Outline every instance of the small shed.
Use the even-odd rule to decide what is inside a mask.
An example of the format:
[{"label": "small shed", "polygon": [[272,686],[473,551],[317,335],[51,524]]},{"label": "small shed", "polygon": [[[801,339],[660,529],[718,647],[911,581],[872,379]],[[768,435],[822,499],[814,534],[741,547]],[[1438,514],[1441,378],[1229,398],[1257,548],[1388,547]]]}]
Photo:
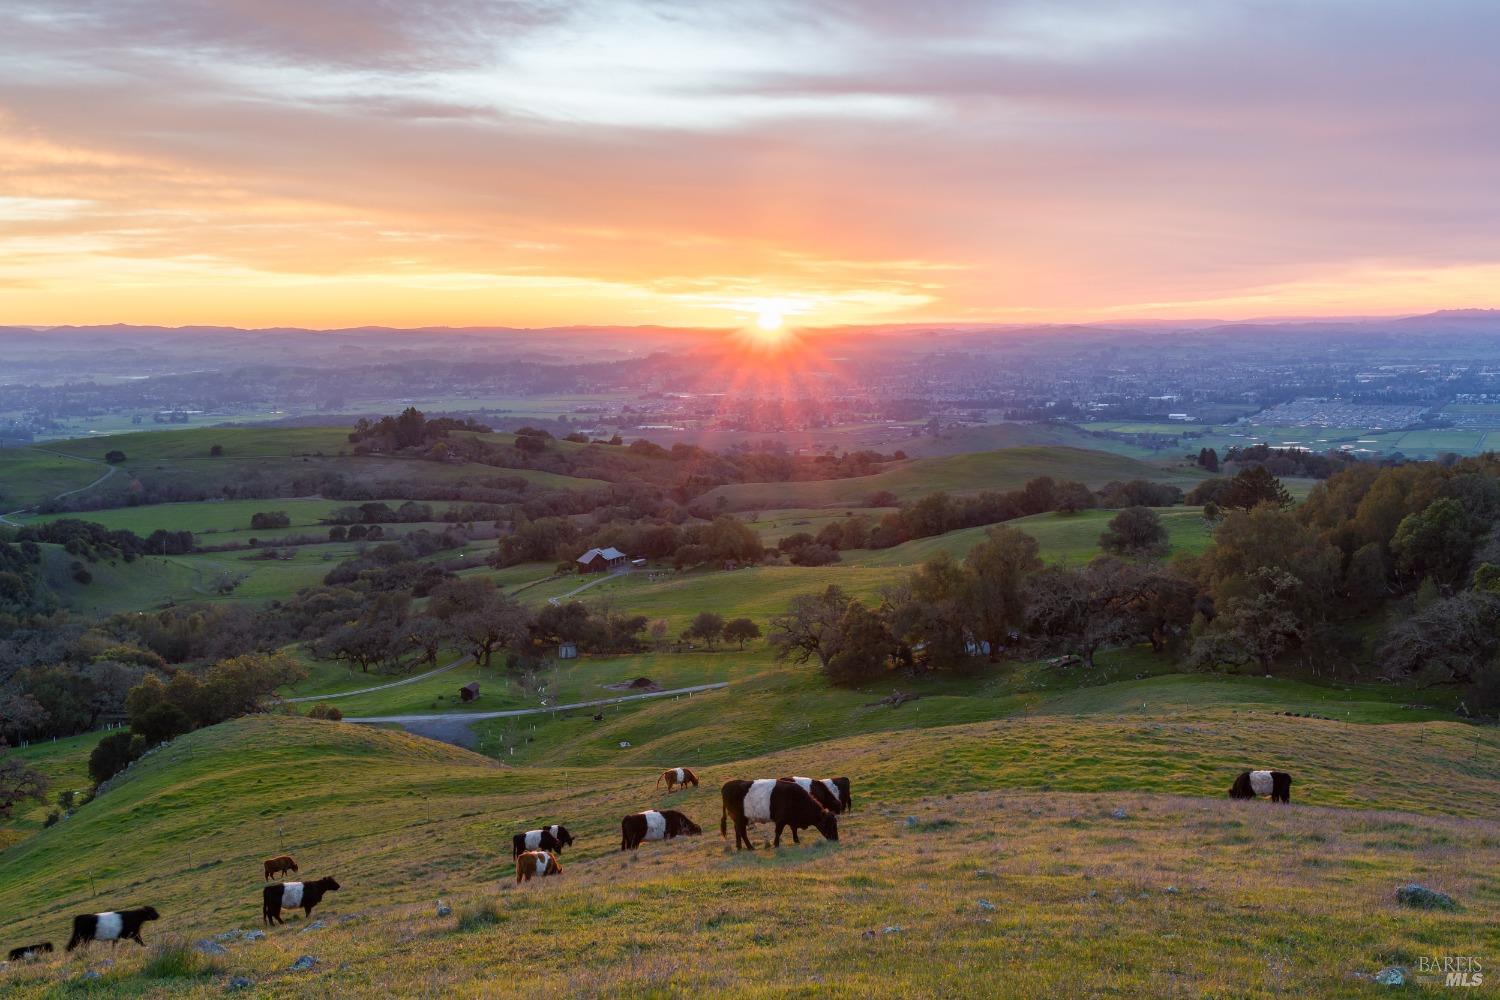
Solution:
[{"label": "small shed", "polygon": [[604,572],[625,566],[629,561],[628,555],[613,547],[606,548],[592,548],[579,557],[575,562],[579,573],[587,573]]},{"label": "small shed", "polygon": [[460,690],[460,696],[462,701],[467,703],[475,700],[479,697],[480,691],[480,684],[476,681],[463,686]]},{"label": "small shed", "polygon": [[578,654],[578,650],[576,642],[569,641],[560,643],[557,654],[559,659],[570,659],[577,658]]}]

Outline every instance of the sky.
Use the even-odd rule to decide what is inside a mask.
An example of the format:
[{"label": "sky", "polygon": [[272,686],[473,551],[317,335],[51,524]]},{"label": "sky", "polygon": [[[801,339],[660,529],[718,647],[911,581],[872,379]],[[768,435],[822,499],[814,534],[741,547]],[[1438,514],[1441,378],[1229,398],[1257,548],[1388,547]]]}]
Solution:
[{"label": "sky", "polygon": [[1489,0],[936,0],[748,0],[697,2],[598,0],[0,0],[0,324],[110,323],[335,326],[800,325],[924,322],[1103,322],[1139,318],[1381,315],[1500,304],[1500,4]]}]

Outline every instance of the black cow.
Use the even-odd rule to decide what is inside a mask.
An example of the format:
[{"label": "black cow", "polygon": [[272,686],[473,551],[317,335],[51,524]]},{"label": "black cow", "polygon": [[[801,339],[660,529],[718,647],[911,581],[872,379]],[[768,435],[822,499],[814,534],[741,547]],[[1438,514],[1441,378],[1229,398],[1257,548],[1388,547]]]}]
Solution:
[{"label": "black cow", "polygon": [[829,841],[838,841],[837,821],[835,815],[819,805],[812,795],[795,781],[775,779],[731,780],[722,787],[721,836],[727,836],[728,821],[733,818],[736,835],[736,848],[754,849],[748,834],[748,823],[771,823],[775,825],[774,846],[779,846],[783,829],[791,827],[794,843],[801,843],[797,833],[801,828],[814,827]]},{"label": "black cow", "polygon": [[1285,772],[1268,770],[1243,771],[1235,780],[1231,786],[1228,794],[1230,798],[1240,800],[1253,799],[1261,795],[1269,795],[1273,802],[1290,803],[1291,776]]},{"label": "black cow", "polygon": [[622,837],[622,851],[636,849],[642,841],[672,839],[679,836],[699,835],[703,832],[699,826],[678,810],[648,810],[643,812],[624,816],[621,821]]},{"label": "black cow", "polygon": [[112,945],[123,939],[131,939],[144,946],[140,933],[142,924],[159,919],[159,914],[154,908],[147,906],[134,909],[91,914],[76,915],[73,920],[72,934],[65,950],[71,952],[79,945],[93,941],[110,941]]},{"label": "black cow", "polygon": [[304,882],[286,882],[264,887],[263,892],[263,920],[268,925],[285,922],[281,915],[282,908],[293,909],[301,907],[307,917],[327,892],[341,889],[339,883],[331,877],[325,877],[317,880]]},{"label": "black cow", "polygon": [[563,825],[553,825],[545,828],[513,835],[513,859],[518,858],[523,852],[540,850],[561,853],[564,846],[574,844],[574,838]]},{"label": "black cow", "polygon": [[8,952],[8,960],[14,962],[40,955],[53,953],[54,949],[51,942],[42,942],[12,949]]},{"label": "black cow", "polygon": [[779,780],[795,782],[808,791],[819,804],[832,813],[839,814],[847,811],[852,808],[852,797],[850,787],[850,779],[846,777],[816,779],[798,776],[780,778]]}]

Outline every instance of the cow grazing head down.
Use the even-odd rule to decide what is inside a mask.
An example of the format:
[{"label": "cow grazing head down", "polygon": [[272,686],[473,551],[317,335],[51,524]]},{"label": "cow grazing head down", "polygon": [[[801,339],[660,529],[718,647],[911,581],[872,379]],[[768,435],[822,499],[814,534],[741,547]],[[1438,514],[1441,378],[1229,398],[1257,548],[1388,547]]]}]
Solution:
[{"label": "cow grazing head down", "polygon": [[560,825],[549,826],[549,832],[551,832],[558,845],[559,851],[562,847],[571,846],[574,842],[574,838],[565,826]]},{"label": "cow grazing head down", "polygon": [[1275,802],[1290,803],[1291,775],[1285,772],[1270,770],[1247,770],[1238,775],[1230,787],[1227,797],[1237,800],[1248,800],[1267,795]]}]

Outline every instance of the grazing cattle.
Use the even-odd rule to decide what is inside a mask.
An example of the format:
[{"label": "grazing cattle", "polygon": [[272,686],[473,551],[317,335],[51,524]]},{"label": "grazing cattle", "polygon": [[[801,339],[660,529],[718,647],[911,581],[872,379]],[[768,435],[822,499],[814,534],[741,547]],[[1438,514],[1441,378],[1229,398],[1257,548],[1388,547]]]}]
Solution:
[{"label": "grazing cattle", "polygon": [[564,826],[554,825],[513,835],[513,858],[519,858],[524,852],[541,850],[561,853],[563,848],[574,843],[574,838]]},{"label": "grazing cattle", "polygon": [[285,855],[266,860],[263,865],[264,869],[264,880],[268,880],[272,877],[288,871],[295,873],[299,871],[297,864],[291,856]]},{"label": "grazing cattle", "polygon": [[263,919],[267,925],[285,922],[281,915],[281,910],[301,907],[307,917],[327,892],[341,889],[339,883],[331,877],[325,877],[314,881],[302,882],[285,882],[263,888]]},{"label": "grazing cattle", "polygon": [[847,777],[816,779],[797,776],[780,778],[779,780],[793,781],[808,791],[819,804],[829,811],[837,814],[845,812],[852,808],[852,797],[850,789],[850,782]]},{"label": "grazing cattle", "polygon": [[665,780],[668,793],[674,791],[678,787],[685,787],[690,784],[696,788],[699,784],[699,780],[691,769],[683,767],[679,767],[665,770],[657,780],[657,788]]},{"label": "grazing cattle", "polygon": [[52,953],[54,949],[51,942],[42,942],[12,949],[8,952],[8,960],[13,962],[32,958],[39,955]]},{"label": "grazing cattle", "polygon": [[154,908],[147,906],[129,910],[80,915],[74,916],[72,934],[65,950],[70,952],[81,944],[93,941],[109,941],[113,945],[123,939],[131,939],[144,946],[140,933],[142,924],[159,919],[159,914]]},{"label": "grazing cattle", "polygon": [[528,881],[534,876],[541,877],[560,874],[562,869],[555,856],[547,851],[534,850],[521,853],[516,860],[516,872],[517,882]]},{"label": "grazing cattle", "polygon": [[681,812],[674,810],[648,810],[623,817],[621,822],[622,834],[622,851],[636,849],[643,841],[672,839],[679,836],[702,834],[701,828]]},{"label": "grazing cattle", "polygon": [[773,823],[775,827],[774,845],[778,847],[783,829],[791,827],[794,842],[799,844],[798,829],[815,826],[827,840],[838,841],[837,821],[835,815],[819,805],[810,792],[794,781],[773,779],[731,780],[722,787],[721,836],[727,836],[727,822],[732,818],[735,826],[737,851],[742,846],[754,850],[747,829],[749,823]]},{"label": "grazing cattle", "polygon": [[1285,772],[1269,770],[1253,770],[1243,772],[1235,779],[1228,793],[1231,799],[1253,799],[1259,796],[1269,795],[1273,802],[1290,803],[1291,776]]}]

